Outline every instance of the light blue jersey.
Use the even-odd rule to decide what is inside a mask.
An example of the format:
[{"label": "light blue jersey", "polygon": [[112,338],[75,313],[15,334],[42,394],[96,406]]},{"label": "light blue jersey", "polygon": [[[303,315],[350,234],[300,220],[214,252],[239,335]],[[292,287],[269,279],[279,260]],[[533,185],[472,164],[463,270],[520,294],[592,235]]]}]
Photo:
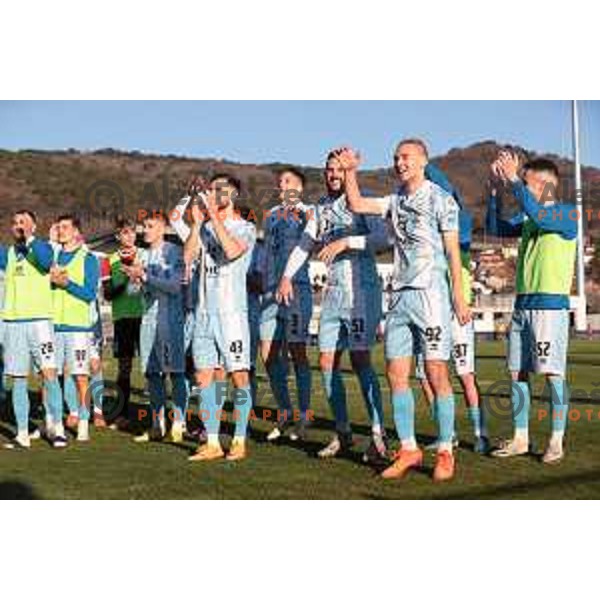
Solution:
[{"label": "light blue jersey", "polygon": [[390,223],[394,247],[394,268],[392,282],[394,291],[406,288],[415,289],[427,289],[438,280],[447,276],[447,263],[442,232],[459,230],[459,208],[453,197],[437,185],[426,180],[414,194],[410,196],[400,191],[382,199],[382,212]]},{"label": "light blue jersey", "polygon": [[144,314],[142,318],[140,352],[142,368],[145,374],[162,373],[184,373],[184,305],[182,299],[182,282],[184,266],[181,248],[166,241],[155,249],[148,249],[141,252],[141,261],[146,270],[147,279],[143,287]]},{"label": "light blue jersey", "polygon": [[[388,242],[387,228],[382,220],[376,217],[355,214],[349,210],[345,196],[335,197],[323,196],[317,205],[314,218],[308,222],[298,248],[293,254],[306,261],[311,251],[322,248],[343,238],[349,239],[350,249],[337,255],[328,269],[321,308],[319,335],[319,344],[321,351],[330,351],[346,346],[352,349],[366,349],[374,343],[377,326],[381,318],[381,287],[375,263],[375,252],[387,246]],[[286,269],[286,273],[289,277],[295,267],[293,258]]]},{"label": "light blue jersey", "polygon": [[254,246],[256,242],[256,227],[251,223],[235,217],[227,219],[223,223],[230,234],[246,244],[247,250],[243,255],[232,261],[227,258],[210,222],[203,224],[200,230],[201,250],[199,260],[199,282],[197,312],[204,312],[215,314],[246,312],[248,308],[246,279],[252,258]]},{"label": "light blue jersey", "polygon": [[197,370],[223,367],[229,372],[249,370],[251,365],[251,351],[248,309],[247,275],[252,259],[256,238],[256,230],[254,225],[238,217],[227,218],[223,223],[228,232],[247,246],[244,254],[231,261],[227,258],[211,222],[204,223],[200,230],[199,282],[198,297],[192,347],[194,362]]},{"label": "light blue jersey", "polygon": [[459,208],[453,197],[437,185],[429,181],[425,181],[414,194],[408,195],[401,190],[382,199],[382,213],[390,223],[394,247],[394,266],[392,280],[393,291],[386,323],[386,337],[385,350],[387,359],[412,356],[422,349],[426,360],[448,360],[452,345],[451,322],[451,302],[448,281],[448,269],[443,237],[444,232],[459,231]]}]

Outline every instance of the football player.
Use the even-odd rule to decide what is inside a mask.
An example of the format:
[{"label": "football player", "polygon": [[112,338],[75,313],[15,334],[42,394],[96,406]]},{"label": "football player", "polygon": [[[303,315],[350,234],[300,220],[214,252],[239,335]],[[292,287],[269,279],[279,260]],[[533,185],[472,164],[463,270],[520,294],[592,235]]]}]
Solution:
[{"label": "football player", "polygon": [[278,422],[266,438],[270,441],[277,440],[292,421],[292,407],[289,394],[287,372],[287,358],[289,352],[295,369],[300,418],[294,437],[304,434],[310,405],[311,383],[311,373],[306,349],[310,320],[312,316],[312,294],[306,262],[297,269],[292,280],[293,294],[289,294],[289,304],[277,303],[276,292],[290,254],[297,245],[309,220],[314,218],[314,208],[305,204],[302,199],[305,182],[303,173],[291,168],[281,172],[278,179],[279,203],[265,214],[264,229],[263,290],[260,319],[260,351],[269,379],[272,391],[278,406]]},{"label": "football player", "polygon": [[336,433],[331,441],[318,455],[323,458],[333,457],[348,451],[353,441],[347,409],[346,394],[340,364],[344,350],[349,350],[352,367],[358,378],[372,428],[371,444],[362,458],[366,461],[383,459],[386,453],[381,396],[378,378],[371,364],[370,351],[375,342],[377,327],[381,319],[381,287],[374,256],[375,251],[387,247],[387,231],[381,219],[355,214],[349,210],[344,193],[345,172],[336,156],[332,152],[327,158],[324,175],[327,191],[316,206],[314,218],[310,219],[298,244],[291,253],[277,292],[277,299],[285,305],[294,304],[294,277],[304,266],[312,250],[318,247],[318,258],[326,263],[328,268],[320,315],[319,332],[320,366],[325,393],[336,422]]},{"label": "football player", "polygon": [[77,393],[79,409],[77,427],[77,441],[89,441],[90,398],[88,392],[90,369],[90,336],[93,331],[93,316],[92,305],[96,302],[99,282],[99,264],[97,258],[86,249],[82,242],[80,221],[75,215],[65,214],[57,219],[58,240],[61,248],[50,270],[54,310],[53,321],[56,337],[57,366],[59,373],[73,377]]},{"label": "football player", "polygon": [[165,410],[167,400],[165,380],[168,375],[171,381],[173,400],[175,405],[170,433],[170,441],[181,444],[184,435],[188,392],[185,377],[184,305],[182,295],[182,281],[184,277],[184,266],[182,248],[164,240],[168,221],[162,211],[156,211],[143,216],[144,240],[149,246],[133,264],[121,264],[121,270],[135,288],[141,286],[143,294],[143,314],[140,332],[140,354],[142,371],[148,383],[151,411],[151,429],[133,439],[137,442],[160,441],[165,437],[167,428]]},{"label": "football player", "polygon": [[[381,215],[389,222],[394,242],[394,260],[393,291],[385,326],[385,352],[387,363],[387,374],[391,390],[394,419],[401,446],[392,465],[381,474],[385,478],[402,478],[410,469],[422,467],[423,455],[416,442],[414,397],[408,381],[416,348],[423,349],[427,378],[434,391],[439,433],[439,443],[433,477],[435,481],[444,481],[454,477],[455,465],[452,443],[454,432],[454,397],[447,366],[452,344],[450,321],[453,307],[459,322],[463,324],[470,320],[470,310],[463,296],[458,228],[458,207],[451,195],[425,178],[425,168],[428,162],[428,151],[424,142],[418,139],[407,139],[399,142],[394,155],[394,167],[400,185],[397,192],[383,198],[366,198],[361,195],[357,177],[360,160],[356,152],[343,148],[336,154],[346,172],[345,187],[349,207],[355,212]],[[447,283],[449,267],[451,285]]]},{"label": "football player", "polygon": [[[455,371],[460,381],[467,407],[467,412],[473,428],[474,441],[474,449],[477,453],[486,454],[490,448],[484,408],[481,403],[479,389],[475,373],[475,336],[473,320],[461,326],[453,313],[452,320],[452,338],[453,342],[452,359]],[[460,194],[441,170],[430,162],[424,171],[427,179],[437,184],[453,196],[459,207],[459,236],[462,270],[463,296],[468,303],[472,303],[470,252],[472,225],[472,218],[466,207]],[[436,407],[434,393],[426,378],[422,352],[416,356],[416,377],[421,383],[421,387],[430,406],[434,423],[436,420],[435,413]],[[437,442],[431,445],[431,449],[437,449]]]},{"label": "football player", "polygon": [[523,166],[523,179],[519,175],[519,157],[511,151],[502,151],[492,166],[493,175],[507,183],[521,210],[509,220],[501,219],[501,204],[495,194],[490,199],[487,225],[490,232],[501,236],[520,237],[516,282],[517,293],[509,334],[508,367],[512,380],[511,393],[514,433],[513,438],[493,453],[498,457],[510,457],[526,454],[529,450],[529,416],[530,402],[529,373],[539,373],[544,375],[550,390],[552,413],[552,433],[542,461],[547,464],[560,462],[564,455],[563,441],[568,413],[568,394],[566,376],[566,363],[569,335],[569,298],[573,276],[576,251],[577,221],[571,217],[577,206],[560,202],[558,197],[559,173],[557,166],[550,160],[536,158]]},{"label": "football player", "polygon": [[54,447],[61,448],[67,444],[62,421],[62,397],[57,377],[55,336],[52,324],[53,304],[49,273],[53,263],[53,249],[49,243],[34,236],[37,227],[35,214],[27,210],[15,212],[12,221],[13,246],[0,248],[0,269],[5,272],[5,295],[3,317],[5,364],[6,374],[12,378],[13,384],[12,398],[17,427],[17,434],[11,447],[30,448],[29,423],[28,375],[34,371],[41,371],[46,400],[46,432]]},{"label": "football player", "polygon": [[235,434],[226,458],[234,462],[246,458],[248,422],[252,406],[252,397],[249,376],[250,366],[250,331],[248,313],[247,275],[256,239],[255,225],[241,218],[234,210],[234,200],[240,193],[240,181],[226,174],[216,174],[210,181],[208,187],[192,185],[190,190],[192,225],[184,245],[186,261],[197,260],[199,265],[199,285],[193,339],[193,352],[196,371],[196,382],[201,397],[202,417],[206,428],[207,440],[189,460],[196,461],[209,461],[225,457],[219,438],[219,429],[226,387],[226,374],[230,374],[234,389],[233,400],[234,406]]}]

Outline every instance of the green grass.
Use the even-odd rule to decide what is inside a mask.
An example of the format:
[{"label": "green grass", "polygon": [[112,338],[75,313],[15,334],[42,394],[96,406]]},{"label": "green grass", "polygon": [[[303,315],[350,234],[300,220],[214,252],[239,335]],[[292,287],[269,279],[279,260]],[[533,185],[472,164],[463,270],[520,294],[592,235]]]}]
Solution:
[{"label": "green grass", "polygon": [[[40,498],[182,498],[308,498],[340,499],[447,498],[600,498],[600,344],[574,340],[570,353],[569,379],[575,390],[573,407],[580,410],[581,420],[570,423],[566,460],[558,466],[548,467],[541,464],[537,455],[505,461],[475,455],[470,449],[471,437],[461,395],[457,392],[457,423],[462,445],[458,452],[458,471],[454,481],[439,486],[431,483],[432,456],[427,458],[425,472],[412,474],[404,481],[382,481],[374,471],[360,463],[360,452],[367,440],[367,419],[355,379],[348,372],[346,379],[352,419],[358,433],[355,458],[323,462],[314,457],[315,452],[331,435],[332,422],[322,394],[318,372],[313,371],[313,403],[317,419],[305,444],[284,443],[271,445],[262,441],[271,424],[260,421],[254,423],[249,459],[241,463],[189,464],[186,459],[193,448],[192,442],[178,447],[166,444],[135,445],[125,433],[106,431],[92,433],[93,441],[85,446],[74,442],[64,451],[53,450],[43,442],[35,442],[31,451],[0,450],[0,497],[29,495]],[[487,390],[496,380],[506,380],[503,343],[479,343],[478,374],[482,390]],[[532,409],[532,439],[541,453],[549,430],[549,421],[537,419],[538,411],[548,405],[535,400]],[[417,430],[420,438],[425,441],[435,434],[424,401],[419,400]],[[383,377],[382,349],[379,345],[374,356],[383,384],[388,433],[393,432],[388,387]],[[508,436],[511,430],[510,419],[491,418],[490,426],[492,438]],[[497,399],[491,401],[495,413],[504,410]],[[114,364],[109,359],[107,378],[112,379]],[[535,393],[541,392],[541,382],[536,378]],[[135,386],[141,386],[141,378],[136,375]],[[264,400],[259,404],[270,408],[270,401]],[[585,410],[594,410],[590,421]],[[596,403],[589,400],[594,391]]]}]

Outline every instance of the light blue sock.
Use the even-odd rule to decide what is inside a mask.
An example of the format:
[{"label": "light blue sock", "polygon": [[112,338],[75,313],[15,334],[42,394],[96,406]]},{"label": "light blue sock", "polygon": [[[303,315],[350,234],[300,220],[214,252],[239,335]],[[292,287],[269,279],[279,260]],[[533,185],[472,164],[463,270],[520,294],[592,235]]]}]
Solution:
[{"label": "light blue sock", "polygon": [[64,377],[64,399],[70,414],[79,414],[79,407],[78,396],[76,387],[75,382],[73,377],[69,375]]},{"label": "light blue sock", "polygon": [[185,422],[188,397],[188,390],[187,381],[183,373],[171,374],[172,391],[174,404],[175,404],[175,420],[179,420]]},{"label": "light blue sock", "polygon": [[362,393],[370,419],[372,427],[382,429],[384,420],[383,415],[383,410],[380,387],[378,378],[372,367],[368,367],[361,370],[357,373]]},{"label": "light blue sock", "polygon": [[252,406],[252,394],[250,385],[233,390],[233,399],[234,409],[240,412],[235,424],[235,437],[240,438],[244,438],[247,436],[248,422],[249,417]]},{"label": "light blue sock", "polygon": [[272,391],[279,409],[282,411],[287,410],[287,419],[290,419],[292,409],[289,394],[287,375],[288,372],[286,363],[280,355],[268,361],[267,369]]},{"label": "light blue sock", "polygon": [[325,394],[335,419],[336,427],[337,431],[347,433],[350,429],[347,411],[346,392],[341,372],[338,370],[324,370],[322,373],[322,380]]},{"label": "light blue sock", "polygon": [[550,390],[552,416],[552,433],[564,434],[568,418],[569,406],[569,390],[565,378],[558,376],[550,376],[548,379]]},{"label": "light blue sock", "polygon": [[219,420],[217,416],[216,391],[216,383],[212,382],[208,387],[200,389],[200,403],[201,415],[206,431],[209,436],[218,436],[219,432]]},{"label": "light blue sock", "polygon": [[301,417],[305,421],[307,411],[310,409],[311,389],[311,376],[310,365],[307,363],[303,363],[295,366],[295,370],[297,390]]},{"label": "light blue sock", "polygon": [[161,415],[164,415],[164,411],[166,403],[166,391],[164,377],[159,374],[151,374],[147,376],[150,400],[150,405],[152,413],[152,423],[153,427],[158,427]]},{"label": "light blue sock", "polygon": [[13,377],[12,394],[12,401],[18,432],[28,433],[29,409],[28,383],[27,379],[23,377]]},{"label": "light blue sock", "polygon": [[529,425],[530,397],[530,391],[528,382],[513,381],[511,387],[511,401],[513,413],[513,422],[515,430],[527,432]]},{"label": "light blue sock", "polygon": [[478,406],[468,406],[467,409],[468,416],[473,428],[474,437],[478,438],[482,436],[482,412]]},{"label": "light blue sock", "polygon": [[413,392],[411,388],[401,391],[392,391],[392,398],[393,415],[396,431],[401,443],[412,445],[416,444],[415,431],[415,405]]},{"label": "light blue sock", "polygon": [[89,387],[88,392],[83,402],[79,404],[79,419],[82,421],[89,421],[90,417],[90,398]]},{"label": "light blue sock", "polygon": [[48,414],[55,423],[61,423],[63,415],[62,400],[61,388],[58,379],[46,380],[44,384],[46,392],[46,398],[47,404],[46,408]]},{"label": "light blue sock", "polygon": [[102,414],[103,410],[104,384],[103,374],[101,370],[100,372],[92,375],[90,382],[90,394],[94,407],[94,411]]},{"label": "light blue sock", "polygon": [[454,397],[451,393],[449,396],[441,397],[436,397],[438,424],[438,440],[440,444],[451,444],[454,438],[455,432],[455,402]]}]

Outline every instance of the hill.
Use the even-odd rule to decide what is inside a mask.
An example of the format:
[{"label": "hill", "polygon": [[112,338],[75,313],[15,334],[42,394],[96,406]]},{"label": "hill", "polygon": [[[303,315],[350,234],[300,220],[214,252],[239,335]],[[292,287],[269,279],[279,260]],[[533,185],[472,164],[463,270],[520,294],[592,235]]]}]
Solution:
[{"label": "hill", "polygon": [[[43,230],[60,212],[73,211],[80,215],[87,233],[105,233],[111,230],[115,213],[124,211],[136,216],[138,209],[169,209],[185,190],[185,183],[193,175],[226,171],[242,179],[245,191],[243,202],[258,211],[270,205],[274,196],[275,175],[285,165],[277,163],[260,165],[234,163],[223,159],[182,157],[171,155],[155,155],[106,149],[88,153],[71,149],[64,151],[21,150],[16,152],[0,150],[0,199],[4,209],[0,218],[0,237],[6,240],[11,212],[18,207],[30,207],[40,216]],[[475,219],[475,234],[481,235],[483,230],[485,186],[490,163],[500,147],[496,142],[486,141],[464,148],[453,150],[432,160],[444,169],[461,191]],[[362,183],[374,194],[385,194],[394,187],[394,175],[388,168],[361,172]],[[310,198],[314,202],[322,191],[321,170],[313,167],[300,167],[306,173]],[[584,168],[583,174],[585,187],[600,194],[600,169]],[[573,165],[568,159],[552,156],[558,163],[566,183],[572,181]],[[600,231],[598,219],[590,223],[590,231],[596,239]],[[520,149],[525,155],[534,156],[538,154]],[[572,194],[572,185],[565,193]]]}]

